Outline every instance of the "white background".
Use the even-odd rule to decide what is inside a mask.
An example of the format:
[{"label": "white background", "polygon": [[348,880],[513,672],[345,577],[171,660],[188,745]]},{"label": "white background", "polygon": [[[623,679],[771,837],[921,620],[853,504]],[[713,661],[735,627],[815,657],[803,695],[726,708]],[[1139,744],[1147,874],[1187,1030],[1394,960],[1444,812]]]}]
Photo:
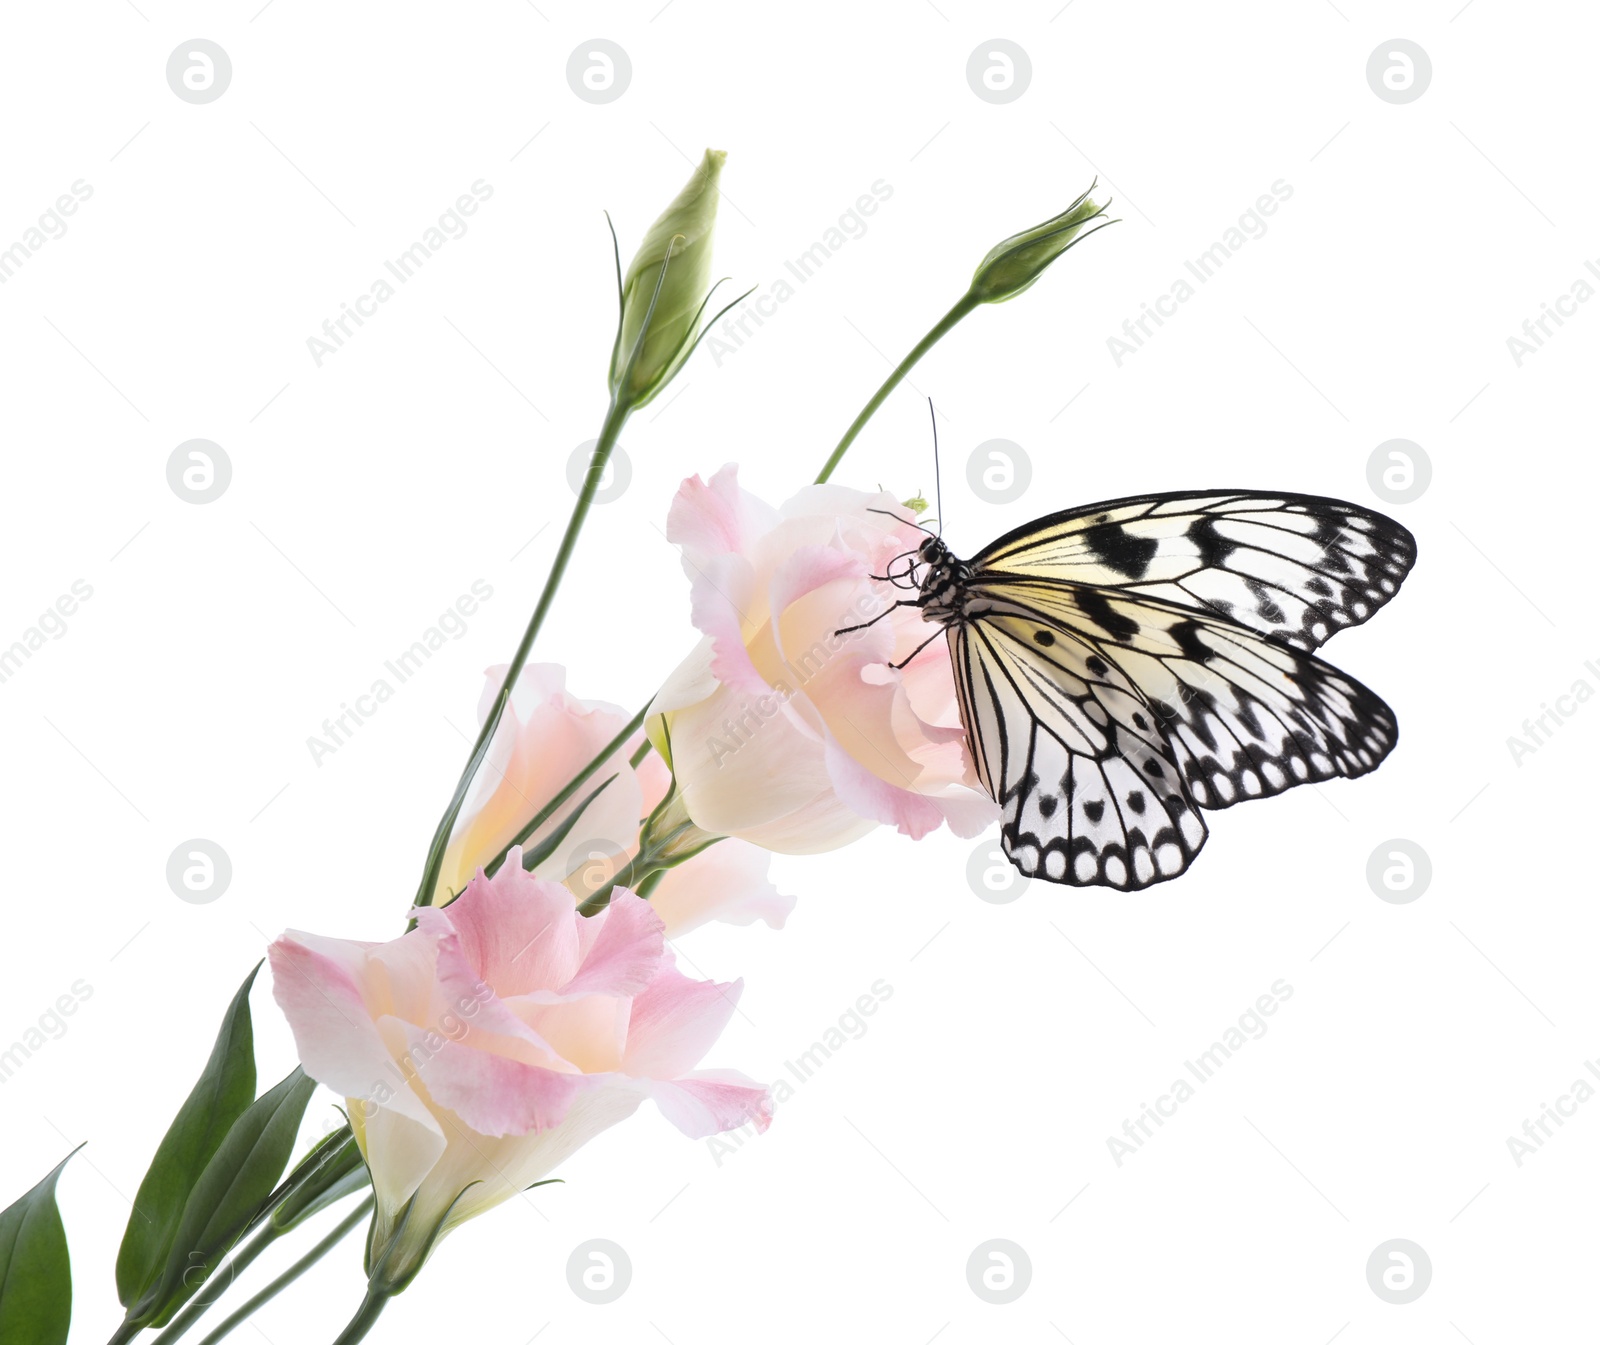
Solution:
[{"label": "white background", "polygon": [[[1365,467],[1379,442],[1413,439],[1434,465],[1423,497],[1391,509],[1420,539],[1419,566],[1394,604],[1326,652],[1395,706],[1402,739],[1379,773],[1223,813],[1192,872],[1140,896],[1034,887],[1011,905],[980,902],[963,879],[970,843],[877,834],[839,854],[773,864],[800,904],[786,931],[711,928],[680,945],[704,975],[747,978],[744,1005],[711,1062],[774,1080],[881,977],[894,995],[749,1144],[721,1162],[647,1110],[572,1160],[566,1179],[456,1232],[372,1337],[400,1342],[463,1329],[482,1342],[976,1340],[1506,1341],[1578,1337],[1590,1323],[1600,1099],[1584,1106],[1519,1168],[1506,1143],[1598,1055],[1592,700],[1518,765],[1506,742],[1600,657],[1593,621],[1593,374],[1600,304],[1585,305],[1518,367],[1506,342],[1600,257],[1591,69],[1600,26],[1582,6],[1300,0],[1239,6],[925,3],[807,5],[492,3],[453,8],[105,0],[11,10],[0,65],[6,139],[0,248],[81,178],[94,194],[0,289],[5,444],[0,645],[19,637],[77,579],[94,595],[0,690],[8,885],[0,1043],[19,1038],[78,979],[94,993],[0,1092],[5,1202],[87,1138],[60,1184],[77,1282],[73,1341],[102,1342],[117,1322],[111,1268],[133,1191],[239,980],[285,925],[374,940],[392,936],[467,745],[483,668],[510,655],[570,505],[566,458],[598,430],[614,316],[607,208],[628,252],[708,144],[728,150],[718,270],[766,289],[880,178],[893,196],[741,349],[695,362],[625,433],[632,487],[596,513],[539,652],[568,664],[578,694],[636,706],[690,644],[685,583],[660,529],[677,481],[737,459],[747,485],[776,502],[809,478],[880,377],[957,295],[988,246],[1064,206],[1099,172],[1124,221],[1072,253],[1023,298],[973,315],[883,408],[836,479],[908,493],[933,486],[924,394],[942,411],[946,538],[966,553],[1028,517],[1119,493],[1221,485],[1313,490],[1383,509]],[[305,741],[480,578],[495,596],[348,744],[316,766]],[[494,192],[458,237],[319,368],[305,344],[479,178]],[[1250,1044],[1119,1168],[1106,1144],[1280,977],[1294,993]],[[1281,178],[1293,197],[1138,353],[1116,364],[1106,343]],[[360,1298],[357,1238],[255,1321],[270,1342],[330,1339]],[[1016,504],[986,505],[963,481],[973,447],[1000,436],[1026,448],[1034,485]],[[627,1248],[634,1282],[614,1305],[588,1306],[567,1288],[566,1257],[592,1236]],[[192,836],[220,843],[234,868],[222,900],[186,905],[166,885],[167,856]],[[167,88],[167,55],[194,36],[222,44],[234,67],[223,98],[191,106]],[[597,107],[568,88],[567,56],[596,35],[623,45],[634,71],[624,97]],[[1432,56],[1432,85],[1408,106],[1381,101],[1366,83],[1368,54],[1399,35]],[[164,475],[174,446],[199,436],[226,448],[234,478],[214,504],[180,501]],[[1431,856],[1432,885],[1409,905],[1380,902],[1365,879],[1369,854],[1398,836]],[[1368,1288],[1367,1257],[1393,1237],[1421,1244],[1434,1270],[1423,1297],[1396,1307]],[[1027,1250],[1032,1284],[999,1308],[968,1289],[967,1256],[997,1236]],[[1031,87],[999,106],[968,88],[968,54],[998,35],[1030,53]],[[255,1001],[263,1085],[294,1063],[263,975]]]}]

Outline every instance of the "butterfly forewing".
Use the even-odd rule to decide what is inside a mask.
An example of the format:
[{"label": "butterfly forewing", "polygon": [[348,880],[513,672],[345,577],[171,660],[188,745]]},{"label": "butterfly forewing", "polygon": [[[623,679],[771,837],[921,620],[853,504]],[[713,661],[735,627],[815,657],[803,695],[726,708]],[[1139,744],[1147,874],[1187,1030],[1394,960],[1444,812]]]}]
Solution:
[{"label": "butterfly forewing", "polygon": [[1143,697],[1118,666],[1066,626],[1015,605],[998,604],[977,620],[952,626],[949,637],[961,711],[981,780],[1002,807],[1002,847],[1019,871],[1058,882],[1135,890],[1179,875],[1205,843],[1206,826],[1181,782],[1180,764]]},{"label": "butterfly forewing", "polygon": [[1131,497],[1073,509],[1032,523],[996,541],[970,562],[978,573],[1042,577],[1138,594],[1219,615],[1302,649],[1314,649],[1338,630],[1364,621],[1393,596],[1416,559],[1416,546],[1410,532],[1390,519],[1339,500],[1286,493],[1208,491]]}]

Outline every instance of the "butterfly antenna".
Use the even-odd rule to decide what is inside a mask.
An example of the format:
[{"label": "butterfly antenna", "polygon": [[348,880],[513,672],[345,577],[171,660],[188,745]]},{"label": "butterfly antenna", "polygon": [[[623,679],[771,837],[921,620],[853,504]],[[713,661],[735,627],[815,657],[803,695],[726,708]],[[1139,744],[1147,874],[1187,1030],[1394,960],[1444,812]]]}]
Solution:
[{"label": "butterfly antenna", "polygon": [[866,512],[891,518],[898,523],[907,524],[916,527],[932,536],[938,536],[937,532],[923,524],[914,518],[909,520],[890,510],[868,507]]},{"label": "butterfly antenna", "polygon": [[942,489],[940,477],[938,447],[937,424],[933,403],[930,396],[929,400],[930,420],[932,424],[936,493],[936,501],[937,517],[939,524],[939,531],[936,535],[942,535],[943,516],[942,503]]}]

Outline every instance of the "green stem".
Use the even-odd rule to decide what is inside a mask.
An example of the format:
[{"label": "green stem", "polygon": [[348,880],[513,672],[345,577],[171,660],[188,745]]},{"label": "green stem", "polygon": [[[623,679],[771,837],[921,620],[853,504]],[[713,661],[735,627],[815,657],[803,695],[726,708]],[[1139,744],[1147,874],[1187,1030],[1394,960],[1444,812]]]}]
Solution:
[{"label": "green stem", "polygon": [[674,784],[639,828],[637,853],[603,885],[579,905],[579,915],[592,917],[608,905],[613,891],[617,886],[626,886],[635,890],[659,871],[671,866],[667,858],[674,842],[694,826],[687,818],[664,836],[657,829],[677,796]]},{"label": "green stem", "polygon": [[389,1295],[382,1290],[370,1288],[358,1312],[335,1340],[334,1345],[352,1345],[364,1339],[389,1301]]},{"label": "green stem", "polygon": [[[300,1259],[246,1302],[203,1339],[200,1345],[215,1345],[262,1306],[291,1284],[320,1260],[358,1225],[368,1217],[374,1205],[374,1197],[369,1196],[325,1237]],[[159,1338],[153,1345],[160,1345]]]},{"label": "green stem", "polygon": [[537,604],[449,804],[437,828],[427,856],[424,873],[413,904],[420,906],[431,903],[449,839],[474,777],[484,761],[509,699],[563,578],[615,444],[632,408],[630,402],[614,396],[608,410],[581,490]]},{"label": "green stem", "polygon": [[191,1302],[180,1312],[154,1340],[151,1345],[168,1345],[185,1334],[198,1318],[217,1302],[242,1272],[273,1244],[281,1232],[269,1222],[210,1279],[220,1286],[212,1296],[206,1296],[210,1285],[204,1286]]},{"label": "green stem", "polygon": [[144,1327],[125,1320],[110,1339],[107,1345],[123,1345],[132,1340]]},{"label": "green stem", "polygon": [[[578,913],[586,917],[596,915],[608,905],[614,890],[618,887],[626,887],[644,896],[642,889],[647,881],[666,870],[667,866],[660,863],[660,856],[656,853],[646,854],[642,853],[635,856],[601,887],[579,905]],[[659,881],[649,884],[652,891]]]},{"label": "green stem", "polygon": [[[413,904],[418,907],[432,903],[449,838],[471,783],[486,756],[513,689],[561,581],[620,432],[636,404],[632,394],[627,392],[643,349],[668,270],[674,245],[670,243],[639,331],[621,375],[613,378],[611,400],[581,489],[543,591],[452,798],[430,844],[423,877]],[[618,342],[621,339],[623,314],[619,314]]]},{"label": "green stem", "polygon": [[637,895],[644,900],[649,900],[655,890],[669,870],[665,866],[654,870],[645,877],[635,888]]},{"label": "green stem", "polygon": [[815,480],[819,484],[826,482],[866,423],[922,356],[982,302],[969,290],[928,332],[895,368],[858,415],[831,454],[824,467]]},{"label": "green stem", "polygon": [[[724,838],[712,836],[691,849],[680,849],[680,844],[687,835],[698,830],[690,820],[663,834],[657,834],[653,828],[657,818],[654,813],[641,829],[638,852],[602,886],[580,904],[579,915],[593,916],[608,905],[615,887],[626,887],[642,898],[648,899],[668,871]],[[671,800],[670,793],[657,812]]]}]

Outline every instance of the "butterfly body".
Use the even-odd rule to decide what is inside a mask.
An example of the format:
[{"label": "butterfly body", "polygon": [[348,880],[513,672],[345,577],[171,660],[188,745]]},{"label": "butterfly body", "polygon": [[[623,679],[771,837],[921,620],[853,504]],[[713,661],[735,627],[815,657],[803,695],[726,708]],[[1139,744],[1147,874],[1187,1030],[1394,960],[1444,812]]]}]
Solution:
[{"label": "butterfly body", "polygon": [[924,620],[947,626],[964,618],[971,596],[969,588],[974,572],[970,564],[957,558],[939,537],[930,537],[919,546],[917,554],[921,563],[928,567],[919,583],[918,603]]},{"label": "butterfly body", "polygon": [[1364,621],[1395,593],[1415,559],[1415,542],[1401,525],[1356,506],[1322,497],[1213,490],[1127,498],[1056,514],[1006,535],[966,562],[934,536],[920,544],[913,569],[922,617],[946,629],[963,723],[979,779],[1002,809],[1001,846],[1019,871],[1055,882],[1137,889],[1178,876],[1194,860],[1209,833],[1202,813],[1278,793],[1297,784],[1366,774],[1387,756],[1398,736],[1394,715],[1376,695],[1311,654],[1335,630]]}]

